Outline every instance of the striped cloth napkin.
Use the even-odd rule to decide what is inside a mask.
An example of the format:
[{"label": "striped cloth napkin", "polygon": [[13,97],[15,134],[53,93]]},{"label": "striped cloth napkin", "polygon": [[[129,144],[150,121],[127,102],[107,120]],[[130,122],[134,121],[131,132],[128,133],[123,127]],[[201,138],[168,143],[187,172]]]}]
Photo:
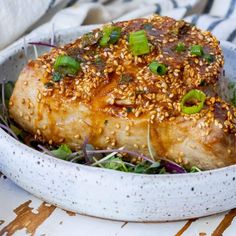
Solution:
[{"label": "striped cloth napkin", "polygon": [[11,44],[23,35],[28,34],[28,37],[33,37],[46,32],[91,24],[105,23],[110,21],[125,20],[141,17],[145,17],[154,13],[169,16],[178,19],[183,19],[196,25],[205,30],[212,31],[217,38],[223,40],[227,40],[236,43],[236,0],[146,0],[39,0],[14,0],[8,1],[4,0],[0,0],[0,50]]}]

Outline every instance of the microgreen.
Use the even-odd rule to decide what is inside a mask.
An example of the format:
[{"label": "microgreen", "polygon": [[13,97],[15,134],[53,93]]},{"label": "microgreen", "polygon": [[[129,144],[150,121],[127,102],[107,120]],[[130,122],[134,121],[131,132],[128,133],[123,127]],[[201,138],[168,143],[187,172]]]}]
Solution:
[{"label": "microgreen", "polygon": [[148,122],[147,137],[147,145],[150,156],[153,161],[154,159],[154,157],[152,149],[153,149],[151,143],[150,128],[150,123]]},{"label": "microgreen", "polygon": [[196,166],[192,166],[189,172],[191,173],[200,172],[202,171]]},{"label": "microgreen", "polygon": [[52,151],[53,154],[57,157],[61,159],[66,159],[72,152],[70,148],[65,144],[61,144],[63,145],[60,145],[57,149],[53,150]]}]

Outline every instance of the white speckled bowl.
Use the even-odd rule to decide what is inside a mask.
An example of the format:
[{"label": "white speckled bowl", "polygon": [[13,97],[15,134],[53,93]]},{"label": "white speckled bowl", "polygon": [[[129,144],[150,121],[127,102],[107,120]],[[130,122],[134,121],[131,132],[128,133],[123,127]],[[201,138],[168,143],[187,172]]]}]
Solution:
[{"label": "white speckled bowl", "polygon": [[[185,219],[190,218],[204,216],[223,211],[236,207],[236,165],[211,171],[207,171],[193,174],[165,175],[146,175],[127,173],[75,164],[54,158],[36,151],[17,141],[0,129],[0,171],[10,178],[18,185],[35,195],[47,201],[65,209],[88,215],[117,220],[132,221],[164,221]],[[20,71],[27,60],[23,55],[22,42],[1,54],[0,55],[0,79],[16,80]],[[225,68],[227,75],[233,78],[236,71],[236,47],[230,43],[222,42],[226,61]],[[91,26],[82,28],[68,30],[56,33],[56,41],[63,43],[67,42],[90,30]],[[33,48],[29,45],[28,52],[29,57],[33,58]],[[35,41],[49,39],[48,35],[36,40]],[[38,47],[38,50],[42,51],[45,47]]]}]

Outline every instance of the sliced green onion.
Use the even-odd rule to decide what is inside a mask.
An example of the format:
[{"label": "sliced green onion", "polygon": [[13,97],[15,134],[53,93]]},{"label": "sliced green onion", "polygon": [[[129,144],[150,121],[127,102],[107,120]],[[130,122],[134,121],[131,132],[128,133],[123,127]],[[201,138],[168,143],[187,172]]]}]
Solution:
[{"label": "sliced green onion", "polygon": [[90,32],[84,35],[81,39],[81,43],[82,47],[90,46],[95,44],[99,41],[102,36],[102,32],[100,31],[96,32],[98,33]]},{"label": "sliced green onion", "polygon": [[151,23],[145,23],[143,26],[144,29],[148,31],[152,30],[153,26]]},{"label": "sliced green onion", "polygon": [[201,45],[193,45],[192,47],[191,45],[190,51],[192,55],[199,56],[203,56],[203,49]]},{"label": "sliced green onion", "polygon": [[61,74],[70,75],[76,75],[79,70],[81,69],[80,64],[80,62],[79,62],[73,58],[69,56],[63,55],[61,55],[56,58],[56,60],[54,66],[55,71],[61,73]]},{"label": "sliced green onion", "polygon": [[130,83],[133,79],[133,77],[129,74],[122,74],[119,81],[119,85],[128,84],[129,84],[129,81]]},{"label": "sliced green onion", "polygon": [[162,75],[166,74],[167,70],[167,67],[163,64],[156,62],[158,61],[153,61],[153,62],[149,64],[149,68],[151,72],[155,74]]},{"label": "sliced green onion", "polygon": [[183,42],[179,42],[176,46],[175,50],[179,53],[185,50],[185,44]]},{"label": "sliced green onion", "polygon": [[183,97],[180,103],[181,109],[182,112],[186,114],[194,114],[200,112],[203,107],[206,97],[205,93],[199,90],[193,89],[194,90],[190,90],[187,94],[186,93]]},{"label": "sliced green onion", "polygon": [[215,56],[210,54],[204,54],[203,58],[210,64],[210,63],[214,62],[215,58]]},{"label": "sliced green onion", "polygon": [[145,31],[143,30],[139,30],[141,31],[131,32],[129,35],[129,43],[132,53],[136,56],[146,54],[150,52],[149,44],[148,43],[148,39]]},{"label": "sliced green onion", "polygon": [[103,31],[103,35],[99,42],[100,46],[107,46],[108,44],[112,44],[116,43],[119,39],[121,35],[121,27],[113,26],[106,26],[108,27],[104,27]]},{"label": "sliced green onion", "polygon": [[58,72],[54,72],[52,78],[53,81],[56,82],[60,81],[62,79],[62,75]]}]

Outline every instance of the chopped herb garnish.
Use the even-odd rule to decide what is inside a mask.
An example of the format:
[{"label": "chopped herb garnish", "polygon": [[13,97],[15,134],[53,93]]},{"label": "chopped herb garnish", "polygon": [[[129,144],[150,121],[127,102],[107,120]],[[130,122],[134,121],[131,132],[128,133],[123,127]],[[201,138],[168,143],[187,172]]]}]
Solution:
[{"label": "chopped herb garnish", "polygon": [[121,35],[121,27],[113,26],[107,26],[105,27],[104,27],[103,31],[103,35],[99,42],[100,46],[107,46],[107,45],[116,43],[119,39]]},{"label": "chopped herb garnish", "polygon": [[152,30],[153,26],[151,23],[145,23],[143,26],[144,29],[148,31]]},{"label": "chopped herb garnish", "polygon": [[120,78],[119,83],[120,85],[127,84],[134,79],[133,78],[130,74],[122,74]]},{"label": "chopped herb garnish", "polygon": [[200,84],[198,85],[202,86],[206,86],[207,84],[208,83],[204,80],[201,80]]},{"label": "chopped herb garnish", "polygon": [[64,75],[76,75],[81,68],[80,66],[80,62],[69,56],[63,55],[61,55],[56,58],[56,60],[54,66],[55,71],[60,73]]},{"label": "chopped herb garnish", "polygon": [[66,159],[66,157],[68,157],[71,153],[72,155],[72,152],[70,148],[65,144],[61,144],[63,145],[60,145],[58,149],[52,150],[52,153],[57,157],[61,159]]},{"label": "chopped herb garnish", "polygon": [[153,62],[149,64],[149,68],[151,72],[158,75],[162,75],[166,74],[167,70],[167,68],[164,64],[160,63],[156,62],[158,61],[153,61]]},{"label": "chopped herb garnish", "polygon": [[191,45],[190,51],[192,55],[199,56],[203,56],[203,47],[200,45],[193,45],[192,47]]},{"label": "chopped herb garnish", "polygon": [[183,97],[180,103],[181,111],[186,114],[194,114],[199,112],[202,110],[206,97],[205,93],[199,90],[195,89],[192,89],[194,90],[190,90],[187,94],[186,93]]},{"label": "chopped herb garnish", "polygon": [[177,36],[179,33],[179,28],[174,28],[170,30],[170,33],[174,35],[175,36]]},{"label": "chopped herb garnish", "polygon": [[[57,82],[61,80],[62,79],[62,75],[58,72],[54,72],[52,76],[52,80],[55,82]],[[47,82],[47,87],[48,87],[52,85],[53,85],[53,84],[49,82],[48,84]]]},{"label": "chopped herb garnish", "polygon": [[185,44],[183,42],[179,42],[176,47],[175,50],[179,53],[185,51]]},{"label": "chopped herb garnish", "polygon": [[127,113],[131,113],[132,111],[132,107],[126,107],[126,109]]},{"label": "chopped herb garnish", "polygon": [[136,90],[135,92],[137,95],[142,94],[144,94],[148,92],[144,90]]},{"label": "chopped herb garnish", "polygon": [[98,64],[100,64],[102,62],[103,63],[104,62],[101,57],[96,57],[95,59],[95,63]]},{"label": "chopped herb garnish", "polygon": [[102,33],[99,31],[95,33],[91,32],[88,33],[84,35],[81,39],[82,48],[83,47],[90,46],[96,44],[102,36]]},{"label": "chopped herb garnish", "polygon": [[203,58],[210,64],[210,63],[214,62],[215,58],[215,56],[210,54],[204,54]]},{"label": "chopped herb garnish", "polygon": [[121,28],[119,28],[117,27],[116,29],[112,30],[111,35],[110,33],[110,38],[109,43],[112,44],[116,43],[120,37],[121,33]]},{"label": "chopped herb garnish", "polygon": [[45,88],[49,88],[53,87],[54,84],[52,82],[48,82],[44,84]]},{"label": "chopped herb garnish", "polygon": [[105,66],[105,61],[100,57],[96,57],[95,60],[95,65],[99,68],[97,69],[103,70]]},{"label": "chopped herb garnish", "polygon": [[143,30],[139,30],[141,31],[131,32],[129,35],[129,45],[131,50],[133,54],[133,55],[137,56],[149,53],[150,51],[150,49],[147,36],[145,31]]}]

